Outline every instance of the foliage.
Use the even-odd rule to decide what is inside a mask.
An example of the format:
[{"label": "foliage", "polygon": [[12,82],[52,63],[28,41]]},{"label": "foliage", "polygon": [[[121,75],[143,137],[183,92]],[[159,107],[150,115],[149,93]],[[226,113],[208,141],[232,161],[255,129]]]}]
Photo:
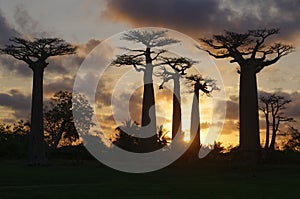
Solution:
[{"label": "foliage", "polygon": [[[117,133],[115,134],[115,138],[111,139],[112,143],[117,146],[125,150],[133,152],[143,152],[148,149],[145,148],[145,142],[148,140],[145,138],[141,138],[138,136],[142,133],[139,124],[131,120],[126,120],[123,124],[122,126],[118,126],[116,129]],[[164,126],[160,126],[158,133],[156,135],[156,140],[157,146],[152,146],[154,147],[158,147],[160,148],[167,145],[169,142],[166,135],[168,132],[162,127]]]},{"label": "foliage", "polygon": [[30,128],[28,123],[24,123],[24,121],[20,120],[12,125],[1,123],[0,124],[0,157],[13,158],[23,158],[25,157],[27,152],[28,136],[30,129]]},{"label": "foliage", "polygon": [[191,74],[193,75],[186,76],[186,81],[187,79],[188,84],[194,88],[193,92],[197,92],[202,91],[205,95],[210,96],[213,91],[216,90],[221,90],[217,87],[216,82],[216,80],[209,78],[205,78],[200,74]]},{"label": "foliage", "polygon": [[9,40],[15,44],[7,45],[6,44],[6,48],[0,49],[0,52],[6,54],[10,55],[19,60],[25,61],[28,65],[32,65],[36,60],[45,60],[49,57],[53,56],[62,55],[74,54],[76,51],[76,47],[74,47],[70,44],[65,42],[64,40],[57,38],[37,38],[33,40],[28,40],[21,38],[14,38]]},{"label": "foliage", "polygon": [[[46,106],[46,110],[44,114],[44,123],[46,134],[46,139],[48,144],[54,148],[57,148],[59,144],[62,145],[71,145],[79,140],[78,129],[82,133],[86,132],[90,127],[94,125],[92,121],[93,110],[84,96],[77,94],[73,99],[72,93],[68,91],[59,91],[51,98],[51,102]],[[76,109],[80,109],[80,118],[77,122],[75,127],[73,115],[73,110],[74,106]],[[72,105],[75,104],[75,106]]]},{"label": "foliage", "polygon": [[157,31],[144,31],[132,30],[127,33],[126,32],[122,38],[124,40],[132,41],[136,43],[140,43],[144,44],[147,48],[160,47],[176,43],[180,42],[179,41],[171,38],[167,38],[166,36],[167,30]]},{"label": "foliage", "polygon": [[294,47],[290,45],[279,43],[275,43],[272,45],[266,45],[266,39],[273,35],[279,34],[279,29],[257,29],[255,30],[250,30],[245,33],[239,33],[227,31],[222,35],[214,35],[212,39],[207,39],[205,38],[200,40],[209,48],[206,51],[212,56],[216,58],[234,58],[230,62],[232,63],[237,62],[241,67],[246,65],[255,64],[255,71],[256,73],[260,72],[263,68],[267,66],[275,63],[282,57],[290,53],[294,50]]},{"label": "foliage", "polygon": [[299,130],[294,128],[295,127],[290,127],[289,130],[290,139],[287,142],[284,147],[285,150],[290,150],[296,152],[300,152],[300,134]]}]

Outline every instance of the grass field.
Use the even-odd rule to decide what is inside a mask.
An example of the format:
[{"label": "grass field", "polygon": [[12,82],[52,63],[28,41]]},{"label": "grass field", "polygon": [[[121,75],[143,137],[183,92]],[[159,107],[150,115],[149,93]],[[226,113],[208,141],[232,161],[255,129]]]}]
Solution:
[{"label": "grass field", "polygon": [[93,161],[85,162],[79,165],[74,165],[71,163],[56,163],[51,166],[41,167],[32,167],[26,166],[22,161],[6,161],[2,160],[0,163],[0,199],[13,198],[37,198],[41,199],[52,198],[144,198],[253,198],[257,199],[264,198],[300,198],[300,165],[262,166],[254,168],[237,168],[226,166],[226,168],[218,166],[207,166],[191,169],[177,168],[173,167],[164,169],[156,172],[141,174],[131,174],[119,172],[102,166]]}]

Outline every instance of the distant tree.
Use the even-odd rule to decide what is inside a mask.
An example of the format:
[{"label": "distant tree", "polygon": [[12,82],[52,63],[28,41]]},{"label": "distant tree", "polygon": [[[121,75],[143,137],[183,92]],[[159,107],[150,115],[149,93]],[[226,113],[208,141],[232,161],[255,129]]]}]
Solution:
[{"label": "distant tree", "polygon": [[186,77],[186,78],[188,82],[193,88],[193,94],[194,94],[193,98],[191,116],[191,122],[190,133],[191,135],[195,135],[195,137],[192,141],[189,151],[192,154],[193,158],[198,159],[198,153],[200,149],[201,145],[200,138],[200,124],[199,97],[199,93],[200,91],[209,97],[214,90],[219,90],[219,89],[216,85],[216,80],[203,78],[202,75],[198,74],[193,74],[195,75],[190,75]]},{"label": "distant tree", "polygon": [[[285,105],[289,104],[292,100],[287,99],[283,96],[275,94],[269,94],[267,95],[263,95],[259,97],[260,101],[262,102],[262,105],[258,108],[264,113],[266,121],[266,140],[265,149],[269,149],[273,150],[275,149],[276,137],[278,130],[279,132],[279,127],[282,122],[291,122],[295,120],[291,117],[287,117],[283,111],[286,107]],[[270,146],[269,143],[270,131],[270,127],[272,127],[272,136]],[[271,119],[271,123],[270,121],[269,119]]]},{"label": "distant tree", "polygon": [[291,150],[295,152],[300,152],[300,134],[299,130],[291,126],[290,128],[289,126],[289,131],[288,133],[290,134],[290,138],[287,143],[286,143],[284,147],[286,151],[287,150]]},{"label": "distant tree", "polygon": [[12,44],[0,49],[1,53],[11,55],[16,59],[25,62],[33,72],[33,83],[32,98],[31,121],[31,130],[29,138],[29,164],[34,165],[46,164],[47,162],[44,145],[43,110],[43,79],[44,69],[49,65],[46,61],[49,57],[73,54],[76,52],[76,48],[65,42],[64,40],[56,38],[37,38],[33,40],[28,40],[20,38],[14,38],[10,40],[13,44]]},{"label": "distant tree", "polygon": [[[63,141],[63,145],[64,144],[70,145],[75,142],[78,141],[79,137],[78,131],[85,131],[94,125],[93,121],[92,123],[93,110],[84,96],[77,94],[72,96],[72,92],[66,91],[60,91],[55,93],[51,100],[50,104],[46,108],[44,115],[44,122],[45,130],[47,133],[48,141],[49,145],[53,148],[57,148],[60,142]],[[79,121],[77,121],[77,126],[75,127],[73,115],[73,109],[72,102],[78,104],[75,108],[80,109],[81,116]],[[75,95],[75,98],[71,97]]]},{"label": "distant tree", "polygon": [[23,122],[25,121],[21,120],[11,125],[9,124],[0,123],[0,157],[17,158],[24,158],[26,154],[26,148],[28,144],[28,137],[30,129],[28,122]]},{"label": "distant tree", "polygon": [[180,78],[184,77],[186,74],[186,70],[192,67],[192,66],[195,62],[187,58],[182,57],[178,58],[173,58],[163,57],[162,60],[162,65],[166,65],[172,68],[172,72],[168,70],[164,67],[162,67],[162,72],[158,73],[157,75],[161,76],[163,80],[162,84],[159,87],[159,89],[163,89],[163,85],[167,82],[171,80],[173,80],[174,84],[173,95],[173,104],[172,125],[172,138],[174,138],[175,137],[177,133],[181,133],[182,129],[181,120],[181,104],[180,83]]},{"label": "distant tree", "polygon": [[141,127],[147,127],[147,133],[155,135],[151,137],[151,141],[153,145],[156,141],[156,118],[155,101],[153,83],[153,69],[161,65],[157,61],[160,55],[166,52],[164,49],[157,49],[171,44],[178,43],[179,41],[167,37],[167,31],[143,31],[133,30],[123,35],[122,39],[125,40],[144,45],[146,49],[126,49],[129,53],[118,56],[117,59],[112,62],[113,65],[120,66],[129,65],[134,67],[137,72],[143,72],[144,76],[144,87],[142,109],[142,118]]},{"label": "distant tree", "polygon": [[255,30],[251,30],[245,33],[239,33],[227,31],[222,35],[214,35],[212,39],[200,39],[206,46],[206,51],[213,57],[218,59],[229,58],[233,58],[229,63],[237,63],[239,66],[238,72],[240,75],[240,103],[240,148],[243,152],[242,157],[247,160],[249,164],[256,163],[259,157],[260,146],[259,129],[258,107],[257,86],[256,74],[266,67],[276,63],[280,58],[289,54],[294,50],[293,46],[280,43],[275,43],[272,45],[267,44],[266,41],[270,36],[275,35],[279,33],[279,29],[259,29]]}]

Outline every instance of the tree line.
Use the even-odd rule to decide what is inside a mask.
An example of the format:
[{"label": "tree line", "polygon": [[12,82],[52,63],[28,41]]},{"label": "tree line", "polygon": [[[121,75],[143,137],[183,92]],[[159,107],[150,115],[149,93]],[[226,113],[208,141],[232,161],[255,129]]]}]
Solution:
[{"label": "tree line", "polygon": [[[143,94],[141,128],[142,132],[152,136],[146,139],[144,144],[148,151],[154,150],[157,142],[155,99],[153,84],[153,75],[157,75],[162,78],[161,90],[165,82],[172,80],[174,85],[173,100],[172,138],[181,131],[180,78],[186,78],[194,88],[194,93],[191,126],[191,133],[195,133],[196,138],[192,145],[197,151],[200,147],[200,123],[199,100],[199,91],[209,95],[214,90],[218,90],[215,80],[203,78],[202,74],[195,74],[187,75],[186,71],[196,63],[192,60],[182,57],[166,56],[167,51],[161,47],[181,42],[166,36],[167,31],[140,31],[134,30],[124,34],[122,39],[145,45],[145,49],[126,49],[127,53],[118,56],[111,64],[118,67],[131,66],[138,72],[143,72],[144,89]],[[266,42],[268,38],[279,33],[279,29],[258,29],[242,33],[226,31],[220,35],[215,35],[211,38],[205,38],[199,39],[204,47],[200,50],[206,50],[208,54],[217,59],[231,59],[229,63],[235,63],[239,65],[238,73],[240,77],[239,100],[239,124],[240,134],[239,149],[242,155],[239,159],[247,161],[250,165],[259,161],[261,148],[259,122],[259,110],[256,74],[266,67],[274,64],[294,50],[293,46],[280,43],[271,44]],[[20,38],[13,38],[10,44],[1,49],[1,53],[10,55],[17,59],[26,63],[33,72],[32,106],[29,139],[29,163],[33,165],[47,164],[47,159],[45,154],[44,141],[43,96],[43,76],[44,70],[48,65],[47,58],[54,56],[76,54],[76,47],[58,38],[39,38],[32,40],[27,40]],[[71,141],[78,139],[71,131],[76,132],[69,113],[68,100],[57,104],[56,108],[44,115],[46,122],[55,121],[47,126],[49,133],[48,137],[52,146],[57,147],[58,142],[63,134],[63,129],[69,129],[65,136]],[[290,119],[278,114],[286,103],[280,106],[281,101],[274,107],[274,95],[271,99],[261,97],[261,101],[266,105],[260,107],[266,116],[267,136],[269,136],[269,113],[273,119],[272,128],[273,132],[270,147],[267,143],[264,148],[273,148],[279,123]],[[61,92],[54,97],[64,100],[70,98],[71,93]],[[63,120],[54,119],[52,114],[65,115]],[[161,67],[161,73],[153,74],[154,67]],[[89,128],[94,124],[90,123],[88,127],[83,126],[83,131]],[[88,111],[88,117],[92,114]]]}]

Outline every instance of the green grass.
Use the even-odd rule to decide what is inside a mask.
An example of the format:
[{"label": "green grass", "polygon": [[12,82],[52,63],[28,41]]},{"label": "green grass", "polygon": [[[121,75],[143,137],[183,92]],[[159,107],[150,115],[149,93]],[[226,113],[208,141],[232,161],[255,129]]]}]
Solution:
[{"label": "green grass", "polygon": [[30,167],[19,161],[1,161],[0,162],[0,199],[13,198],[38,198],[40,199],[53,198],[159,198],[253,198],[257,199],[264,198],[299,198],[300,172],[300,165],[262,166],[254,168],[240,168],[212,166],[205,166],[195,169],[184,169],[184,167],[177,168],[173,167],[150,173],[140,174],[131,174],[119,172],[99,165],[90,161],[76,166],[66,162],[44,167]]}]

